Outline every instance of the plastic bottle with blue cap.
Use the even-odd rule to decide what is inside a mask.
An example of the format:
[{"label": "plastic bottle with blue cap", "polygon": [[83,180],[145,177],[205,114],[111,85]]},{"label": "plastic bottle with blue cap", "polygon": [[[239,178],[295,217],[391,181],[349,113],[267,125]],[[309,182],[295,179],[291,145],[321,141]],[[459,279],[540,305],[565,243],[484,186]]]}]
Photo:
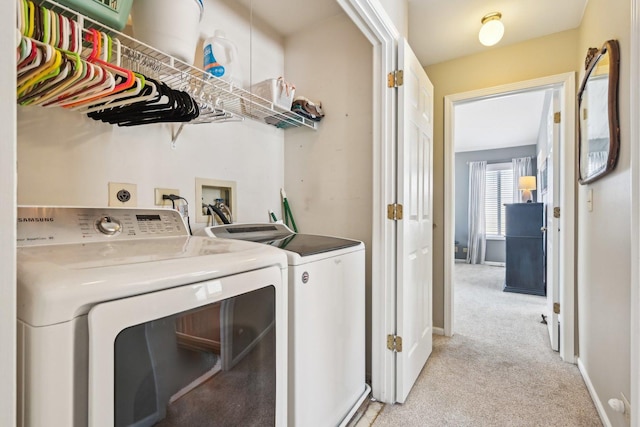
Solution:
[{"label": "plastic bottle with blue cap", "polygon": [[242,87],[242,79],[240,73],[238,51],[236,45],[226,37],[224,32],[220,30],[216,30],[213,36],[207,37],[204,42],[204,69],[208,74],[232,83],[238,87]]}]

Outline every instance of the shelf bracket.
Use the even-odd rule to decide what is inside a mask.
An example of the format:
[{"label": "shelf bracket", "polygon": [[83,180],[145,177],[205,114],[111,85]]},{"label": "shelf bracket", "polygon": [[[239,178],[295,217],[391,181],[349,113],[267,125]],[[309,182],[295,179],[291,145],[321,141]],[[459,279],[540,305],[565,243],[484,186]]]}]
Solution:
[{"label": "shelf bracket", "polygon": [[184,127],[185,123],[181,123],[177,130],[175,128],[175,124],[171,123],[171,133],[172,137],[171,142],[171,148],[174,149],[176,148],[176,142],[178,138]]}]

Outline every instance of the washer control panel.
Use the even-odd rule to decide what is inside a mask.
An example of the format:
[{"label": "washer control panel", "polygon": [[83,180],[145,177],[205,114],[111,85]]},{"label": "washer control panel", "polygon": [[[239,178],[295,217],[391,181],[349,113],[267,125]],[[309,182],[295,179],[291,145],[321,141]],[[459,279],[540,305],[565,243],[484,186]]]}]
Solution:
[{"label": "washer control panel", "polygon": [[119,221],[115,218],[108,216],[103,216],[97,220],[96,225],[97,229],[104,234],[109,235],[115,235],[121,231],[121,225]]},{"label": "washer control panel", "polygon": [[95,208],[59,207],[26,207],[20,206],[17,211],[17,246],[95,242],[113,240],[123,240],[144,239],[158,237],[177,237],[190,235],[179,212],[168,209]]}]

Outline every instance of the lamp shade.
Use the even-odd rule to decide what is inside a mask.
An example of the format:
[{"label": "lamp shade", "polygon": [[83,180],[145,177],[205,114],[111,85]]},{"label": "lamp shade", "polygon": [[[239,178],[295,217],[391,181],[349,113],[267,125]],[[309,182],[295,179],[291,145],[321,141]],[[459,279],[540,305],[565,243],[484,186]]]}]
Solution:
[{"label": "lamp shade", "polygon": [[500,41],[504,34],[504,26],[500,19],[502,14],[495,12],[485,16],[481,21],[483,23],[479,33],[479,41],[486,46],[492,46]]},{"label": "lamp shade", "polygon": [[535,190],[536,188],[536,177],[534,176],[520,176],[519,179],[518,184],[518,188],[521,190]]}]

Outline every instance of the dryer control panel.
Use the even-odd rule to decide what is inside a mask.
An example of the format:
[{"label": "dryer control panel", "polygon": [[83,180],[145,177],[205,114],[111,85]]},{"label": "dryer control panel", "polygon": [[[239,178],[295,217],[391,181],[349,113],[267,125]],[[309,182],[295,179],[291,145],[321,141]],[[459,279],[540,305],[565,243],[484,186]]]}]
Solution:
[{"label": "dryer control panel", "polygon": [[166,209],[97,208],[83,207],[42,207],[20,206],[17,213],[17,243],[18,247],[38,245],[95,242],[113,240],[124,240],[188,236],[189,234],[180,213],[174,210]]}]

